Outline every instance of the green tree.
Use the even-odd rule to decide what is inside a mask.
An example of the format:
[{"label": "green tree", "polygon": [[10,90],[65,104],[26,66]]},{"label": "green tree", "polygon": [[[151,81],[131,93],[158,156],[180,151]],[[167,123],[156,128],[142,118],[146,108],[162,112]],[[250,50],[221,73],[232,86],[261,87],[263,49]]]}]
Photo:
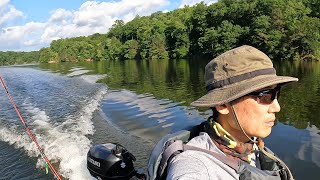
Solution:
[{"label": "green tree", "polygon": [[59,58],[58,60],[58,53],[55,52],[50,49],[52,48],[43,48],[41,49],[40,50],[40,54],[39,61],[43,63],[48,62],[58,62]]},{"label": "green tree", "polygon": [[192,15],[188,23],[190,30],[189,36],[190,42],[190,46],[189,53],[193,55],[199,54],[198,53],[200,49],[198,42],[199,37],[203,37],[207,27],[207,18],[206,20],[207,14],[207,6],[202,2],[195,6],[193,10]]},{"label": "green tree", "polygon": [[[210,57],[215,56],[231,48],[245,44],[251,45],[260,49],[276,60],[290,60],[301,59],[305,60],[320,59],[319,41],[320,25],[319,13],[320,1],[316,0],[221,0],[208,6],[203,2],[191,7],[187,6],[166,13],[162,12],[156,12],[148,16],[141,17],[137,16],[131,21],[125,24],[123,20],[116,20],[107,34],[96,34],[86,37],[78,37],[54,40],[48,49],[39,50],[41,61],[46,61],[50,59],[63,62],[70,61],[131,59],[148,59],[183,58],[197,56]],[[23,52],[0,52],[0,64],[9,64],[39,61],[39,53]]]},{"label": "green tree", "polygon": [[216,29],[212,28],[207,30],[204,35],[203,37],[199,38],[199,47],[201,47],[201,52],[202,52],[211,56],[215,56],[224,52],[225,51],[241,45],[242,36],[246,36],[249,31],[250,30],[246,27],[242,27],[238,25],[233,25],[231,22],[227,21],[223,21],[221,25]]},{"label": "green tree", "polygon": [[138,46],[138,42],[135,40],[129,40],[125,42],[122,46],[122,56],[126,59],[133,59],[137,56]]},{"label": "green tree", "polygon": [[121,54],[122,50],[121,48],[122,46],[121,41],[114,37],[110,39],[108,39],[107,44],[107,49],[106,49],[108,53],[107,54],[107,59],[114,60],[120,59]]},{"label": "green tree", "polygon": [[171,58],[184,58],[187,56],[190,45],[189,36],[188,37],[187,27],[178,19],[174,18],[165,30],[165,34],[166,44],[170,59]]}]

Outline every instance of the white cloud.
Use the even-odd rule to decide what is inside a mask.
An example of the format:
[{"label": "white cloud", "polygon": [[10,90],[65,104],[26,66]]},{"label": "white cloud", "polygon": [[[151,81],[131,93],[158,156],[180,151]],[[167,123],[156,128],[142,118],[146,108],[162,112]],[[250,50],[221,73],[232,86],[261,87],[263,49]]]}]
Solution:
[{"label": "white cloud", "polygon": [[[1,27],[1,19],[4,19],[3,22],[8,22],[10,17],[16,17],[24,15],[10,4],[8,0],[0,1],[0,28],[2,29],[0,32],[0,51],[12,50],[19,51],[26,50],[24,51],[38,50],[42,47],[48,46],[52,40],[63,38],[90,35],[96,33],[106,33],[116,19],[122,19],[126,22],[130,21],[137,15],[143,16],[159,10],[169,4],[169,0],[152,0],[148,1],[142,0],[126,0],[106,2],[90,1],[84,2],[77,11],[70,11],[60,8],[51,12],[51,15],[47,22],[43,23],[35,23],[37,22],[28,23],[22,26]],[[6,10],[6,14],[11,13],[6,20],[2,14],[1,15],[3,9],[11,9],[10,11]]]},{"label": "white cloud", "polygon": [[9,4],[9,0],[1,0],[0,3],[0,28],[4,27],[8,22],[13,21],[23,16],[23,13],[14,8],[13,6]]},{"label": "white cloud", "polygon": [[182,8],[186,5],[192,6],[203,1],[205,4],[209,5],[214,3],[218,1],[216,0],[182,0],[180,5],[179,8]]},{"label": "white cloud", "polygon": [[[108,30],[117,19],[121,19],[127,22],[133,19],[137,15],[143,16],[148,15],[156,11],[164,10],[170,4],[169,0],[134,0],[136,1],[126,0],[103,2],[95,1],[87,1],[80,6],[78,10],[69,11],[65,9],[60,8],[50,12],[50,18],[45,23],[34,22],[30,22],[20,26],[8,26],[14,23],[15,20],[24,16],[25,15],[10,4],[10,0],[0,0],[0,51],[14,50],[15,51],[22,51],[39,50],[40,48],[49,46],[52,40],[71,37],[90,35],[96,33],[107,33]],[[177,1],[172,4],[183,6],[188,5],[192,6],[202,1],[202,0],[181,0],[180,5]],[[211,4],[217,1],[215,0],[204,0],[205,4]]]},{"label": "white cloud", "polygon": [[14,26],[6,28],[2,28],[2,30],[0,33],[0,50],[28,50],[26,51],[32,50],[35,48],[40,48],[41,46],[41,40],[39,36],[39,34],[43,33],[43,30],[45,26],[45,23],[42,23],[30,22],[22,26]]},{"label": "white cloud", "polygon": [[56,11],[51,12],[51,16],[49,20],[50,23],[57,23],[62,22],[67,20],[67,19],[72,17],[73,13],[64,9],[58,8],[60,9],[54,10]]},{"label": "white cloud", "polygon": [[6,6],[9,2],[9,0],[1,0],[0,3],[0,11],[2,11],[2,8]]}]

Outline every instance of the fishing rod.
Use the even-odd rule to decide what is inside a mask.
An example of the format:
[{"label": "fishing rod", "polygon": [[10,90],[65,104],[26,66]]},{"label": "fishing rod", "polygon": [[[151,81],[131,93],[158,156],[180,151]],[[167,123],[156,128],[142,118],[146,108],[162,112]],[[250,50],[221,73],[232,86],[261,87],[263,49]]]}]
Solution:
[{"label": "fishing rod", "polygon": [[10,94],[4,81],[1,75],[0,74],[0,79],[5,91],[8,96],[8,97],[12,104],[20,119],[24,125],[30,137],[36,145],[41,154],[41,155],[45,160],[51,170],[55,176],[58,180],[62,180],[60,176],[56,170],[55,169],[50,162],[50,161],[45,154],[42,148],[41,148],[33,134],[29,128],[26,122],[20,112],[13,99]]}]

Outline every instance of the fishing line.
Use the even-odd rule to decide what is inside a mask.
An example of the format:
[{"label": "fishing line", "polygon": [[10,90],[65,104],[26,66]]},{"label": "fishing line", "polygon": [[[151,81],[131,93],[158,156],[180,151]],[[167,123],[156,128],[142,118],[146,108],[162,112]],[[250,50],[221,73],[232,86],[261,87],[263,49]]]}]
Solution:
[{"label": "fishing line", "polygon": [[0,74],[0,79],[3,86],[8,96],[8,97],[12,104],[20,119],[24,125],[30,137],[36,145],[41,154],[42,158],[44,158],[46,162],[49,166],[49,167],[58,180],[62,180],[60,176],[56,170],[55,169],[50,162],[50,161],[45,154],[43,150],[38,143],[36,139],[31,131],[28,126],[21,114],[13,99],[10,94],[1,75]]}]

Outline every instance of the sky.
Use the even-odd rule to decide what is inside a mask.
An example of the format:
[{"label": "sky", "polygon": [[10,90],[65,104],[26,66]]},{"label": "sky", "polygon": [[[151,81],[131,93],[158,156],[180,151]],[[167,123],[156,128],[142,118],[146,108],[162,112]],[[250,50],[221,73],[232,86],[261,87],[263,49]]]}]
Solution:
[{"label": "sky", "polygon": [[0,51],[36,51],[44,47],[50,46],[51,41],[63,38],[82,36],[87,36],[96,33],[107,33],[115,20],[123,19],[125,23],[133,19],[136,15],[143,16],[147,16],[155,12],[160,11],[167,12],[187,5],[191,6],[203,1],[207,4],[212,4],[217,0],[112,0],[96,0],[92,1],[80,0],[0,0]]}]

